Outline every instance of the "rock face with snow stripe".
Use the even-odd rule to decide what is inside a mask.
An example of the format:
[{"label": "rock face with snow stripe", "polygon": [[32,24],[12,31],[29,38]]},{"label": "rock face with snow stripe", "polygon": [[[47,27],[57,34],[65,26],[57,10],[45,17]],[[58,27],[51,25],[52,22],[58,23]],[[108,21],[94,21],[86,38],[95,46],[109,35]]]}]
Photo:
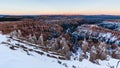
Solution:
[{"label": "rock face with snow stripe", "polygon": [[85,38],[89,38],[97,40],[103,41],[109,44],[115,44],[119,46],[120,45],[118,41],[119,41],[120,37],[120,32],[114,31],[100,27],[96,25],[82,25],[84,26],[80,26],[76,29],[78,30],[76,31],[72,34],[78,36],[74,38],[79,39],[80,38],[81,40],[81,37]]}]

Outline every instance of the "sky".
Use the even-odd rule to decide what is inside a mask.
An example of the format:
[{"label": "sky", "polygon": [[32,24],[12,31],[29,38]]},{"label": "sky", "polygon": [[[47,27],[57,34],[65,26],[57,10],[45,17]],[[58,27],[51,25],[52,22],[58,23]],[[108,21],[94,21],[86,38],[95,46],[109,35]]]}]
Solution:
[{"label": "sky", "polygon": [[88,15],[104,14],[115,15],[120,15],[120,0],[0,0],[0,14],[18,15],[44,15],[51,14],[49,15],[54,14],[67,14],[65,15],[73,14]]}]

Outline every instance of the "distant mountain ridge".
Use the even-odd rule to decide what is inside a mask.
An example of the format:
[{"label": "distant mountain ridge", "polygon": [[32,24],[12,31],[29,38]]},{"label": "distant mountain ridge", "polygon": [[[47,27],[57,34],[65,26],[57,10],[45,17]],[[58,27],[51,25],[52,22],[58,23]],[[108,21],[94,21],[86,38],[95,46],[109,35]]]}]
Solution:
[{"label": "distant mountain ridge", "polygon": [[18,18],[18,21],[20,17],[21,19],[25,18],[34,19],[43,17],[56,18],[69,18],[67,19],[76,18],[82,18],[92,20],[100,20],[113,19],[120,19],[120,15],[0,15],[0,18]]}]

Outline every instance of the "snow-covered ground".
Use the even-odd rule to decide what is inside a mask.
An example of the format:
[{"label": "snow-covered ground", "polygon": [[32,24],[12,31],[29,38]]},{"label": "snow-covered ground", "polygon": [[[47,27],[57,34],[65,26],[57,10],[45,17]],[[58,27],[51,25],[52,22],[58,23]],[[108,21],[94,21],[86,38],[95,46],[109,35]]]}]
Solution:
[{"label": "snow-covered ground", "polygon": [[[108,61],[106,60],[103,61],[99,60],[100,65],[99,63],[99,65],[91,63],[89,60],[85,59],[81,62],[77,60],[63,60],[47,57],[49,56],[44,55],[40,55],[36,53],[33,52],[29,53],[33,55],[27,55],[26,52],[22,51],[24,50],[19,49],[15,50],[11,50],[8,46],[5,46],[7,45],[2,43],[2,42],[6,42],[8,39],[6,35],[4,35],[0,34],[0,68],[110,68],[110,64],[111,66],[115,66],[113,67],[116,68],[115,65],[116,67],[117,63],[119,60],[111,58],[108,59]],[[12,39],[11,44],[15,45],[13,44],[18,43],[22,44],[19,42],[17,42],[13,40]],[[28,46],[31,48],[32,48],[32,46]],[[120,65],[117,67],[120,68]]]}]

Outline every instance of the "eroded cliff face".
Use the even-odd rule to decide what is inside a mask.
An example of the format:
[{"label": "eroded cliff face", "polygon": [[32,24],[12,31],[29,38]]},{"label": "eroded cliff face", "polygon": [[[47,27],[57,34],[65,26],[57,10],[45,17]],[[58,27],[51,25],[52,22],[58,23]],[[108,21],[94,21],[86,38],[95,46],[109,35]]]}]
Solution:
[{"label": "eroded cliff face", "polygon": [[53,24],[42,21],[30,20],[27,19],[27,20],[18,21],[14,22],[6,22],[0,23],[1,28],[0,29],[1,30],[3,34],[9,34],[11,38],[16,37],[16,38],[24,40],[34,44],[36,44],[43,47],[48,48],[50,49],[48,50],[57,51],[57,48],[59,53],[60,51],[61,55],[64,55],[65,57],[65,59],[70,59],[70,49],[68,45],[67,39],[62,36],[63,28],[62,29],[61,25],[54,23]]},{"label": "eroded cliff face", "polygon": [[[120,53],[118,52],[120,49],[119,44],[120,46],[120,32],[111,30],[101,27],[100,27],[96,25],[81,25],[83,26],[78,26],[75,32],[72,33],[73,37],[72,36],[75,45],[72,47],[73,52],[76,52],[76,50],[78,48],[78,46],[76,45],[80,45],[81,50],[82,48],[83,53],[81,57],[82,58],[83,56],[85,59],[87,55],[88,57],[87,53],[89,53],[90,54],[89,59],[91,61],[96,63],[98,61],[96,61],[97,59],[106,60],[108,55],[113,57],[117,59],[120,59],[120,57],[117,56],[120,56]],[[76,48],[77,46],[77,48],[75,50],[75,46]]]},{"label": "eroded cliff face", "polygon": [[46,22],[42,21],[27,20],[23,20],[21,21],[11,22],[5,23],[7,22],[0,23],[0,30],[4,33],[2,34],[7,34],[15,30],[18,31],[16,30],[20,30],[22,35],[22,36],[27,37],[31,34],[31,35],[35,35],[34,34],[38,37],[37,38],[42,34],[40,33],[44,33],[44,38],[48,38],[46,37],[49,36],[54,33],[56,32],[56,35],[58,32],[58,36],[62,30],[63,30],[61,26],[57,24],[47,24]]},{"label": "eroded cliff face", "polygon": [[45,50],[49,50],[54,52],[61,53],[59,54],[65,57],[61,59],[71,59],[71,56],[73,56],[76,61],[76,59],[82,61],[82,59],[89,59],[91,62],[98,63],[97,59],[106,60],[107,60],[107,57],[110,56],[117,59],[120,59],[120,52],[119,54],[120,46],[120,32],[116,31],[115,31],[108,29],[95,25],[84,25],[78,26],[78,23],[72,20],[71,22],[67,21],[69,23],[61,23],[57,21],[56,21],[53,23],[46,22],[44,21],[31,20],[25,19],[27,20],[23,20],[14,22],[0,23],[0,32],[1,30],[3,34],[9,34],[11,38],[15,37],[19,39],[27,41],[31,43],[39,45],[41,47],[45,48]]}]

